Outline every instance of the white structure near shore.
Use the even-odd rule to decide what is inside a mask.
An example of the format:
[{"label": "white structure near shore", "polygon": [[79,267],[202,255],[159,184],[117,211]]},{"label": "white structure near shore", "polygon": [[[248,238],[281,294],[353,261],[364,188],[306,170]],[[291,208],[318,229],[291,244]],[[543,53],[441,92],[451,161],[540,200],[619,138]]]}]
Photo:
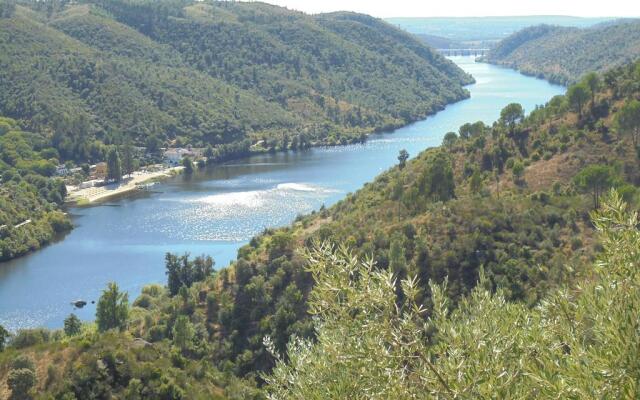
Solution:
[{"label": "white structure near shore", "polygon": [[183,157],[190,157],[194,158],[200,155],[199,153],[190,148],[168,148],[164,153],[164,158],[166,163],[170,165],[176,166],[181,164]]}]

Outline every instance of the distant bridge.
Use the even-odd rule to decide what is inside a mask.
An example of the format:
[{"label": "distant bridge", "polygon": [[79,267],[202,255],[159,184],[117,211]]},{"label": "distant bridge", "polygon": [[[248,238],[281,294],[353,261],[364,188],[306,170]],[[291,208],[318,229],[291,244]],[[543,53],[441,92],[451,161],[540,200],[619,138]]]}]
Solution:
[{"label": "distant bridge", "polygon": [[470,48],[466,49],[436,49],[437,51],[446,56],[482,56],[486,54],[490,49],[486,48]]}]

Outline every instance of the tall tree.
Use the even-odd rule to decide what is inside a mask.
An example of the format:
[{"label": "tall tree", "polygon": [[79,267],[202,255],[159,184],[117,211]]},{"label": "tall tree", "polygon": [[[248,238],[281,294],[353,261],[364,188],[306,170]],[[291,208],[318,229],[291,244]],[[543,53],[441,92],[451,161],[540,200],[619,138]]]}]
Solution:
[{"label": "tall tree", "polygon": [[595,209],[599,208],[600,203],[599,199],[603,192],[614,186],[617,182],[617,177],[612,167],[604,165],[590,165],[581,170],[574,178],[574,182],[576,186],[584,191],[591,192]]},{"label": "tall tree", "polygon": [[78,335],[81,331],[81,321],[76,315],[72,313],[64,320],[64,331],[67,336],[73,336]]},{"label": "tall tree", "polygon": [[128,299],[128,294],[120,291],[117,284],[111,281],[103,292],[97,304],[96,317],[96,322],[98,326],[98,331],[103,332],[112,329],[122,329],[125,327],[128,315],[129,308]]},{"label": "tall tree", "polygon": [[113,180],[119,182],[122,178],[122,168],[120,156],[116,148],[111,148],[107,156],[107,180]]},{"label": "tall tree", "polygon": [[443,138],[443,140],[442,145],[448,149],[450,150],[454,145],[456,142],[458,138],[457,134],[454,132],[447,132]]},{"label": "tall tree", "polygon": [[591,109],[595,108],[595,96],[600,87],[601,83],[600,79],[597,73],[593,72],[589,72],[585,77],[583,81],[588,88],[591,95]]},{"label": "tall tree", "polygon": [[509,128],[509,131],[512,135],[514,130],[517,123],[521,122],[524,117],[524,110],[522,106],[518,103],[510,103],[501,110],[500,117],[500,121]]},{"label": "tall tree", "polygon": [[215,263],[211,257],[205,256],[196,257],[193,261],[189,260],[189,253],[179,257],[170,253],[166,253],[165,258],[165,263],[167,279],[167,284],[171,296],[175,296],[182,287],[190,288],[194,282],[203,281],[213,273],[213,267]]},{"label": "tall tree", "polygon": [[170,253],[165,254],[165,260],[166,274],[168,278],[167,284],[171,295],[175,296],[178,292],[183,283],[182,273],[180,261],[178,256]]},{"label": "tall tree", "polygon": [[583,109],[585,104],[589,98],[589,89],[582,83],[571,86],[567,92],[567,97],[569,104],[574,111],[578,112],[579,117],[581,120],[583,113]]},{"label": "tall tree", "polygon": [[618,113],[616,117],[618,127],[621,133],[631,136],[634,147],[638,147],[638,137],[640,134],[640,101],[634,99],[625,103],[625,104]]},{"label": "tall tree", "polygon": [[399,162],[399,168],[402,169],[404,168],[409,157],[409,153],[404,149],[401,149],[397,158]]},{"label": "tall tree", "polygon": [[195,332],[194,325],[190,322],[188,317],[184,315],[180,315],[176,320],[173,329],[173,340],[174,344],[182,350],[186,350],[192,342]]},{"label": "tall tree", "polygon": [[135,171],[136,167],[136,161],[134,155],[134,148],[131,142],[127,142],[122,149],[122,172],[126,175],[131,175]]},{"label": "tall tree", "polygon": [[459,127],[459,133],[458,131],[460,137],[465,139],[477,136],[483,133],[486,129],[486,125],[481,121],[478,121],[472,124],[470,123],[466,123]]},{"label": "tall tree", "polygon": [[447,201],[455,196],[455,183],[451,161],[447,155],[443,152],[438,152],[428,163],[423,173],[421,181],[421,191],[436,201]]}]

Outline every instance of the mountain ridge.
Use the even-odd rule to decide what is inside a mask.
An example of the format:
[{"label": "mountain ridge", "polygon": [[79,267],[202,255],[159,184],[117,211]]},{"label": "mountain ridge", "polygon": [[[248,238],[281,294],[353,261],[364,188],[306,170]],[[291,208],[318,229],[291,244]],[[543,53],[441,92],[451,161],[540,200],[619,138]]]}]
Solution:
[{"label": "mountain ridge", "polygon": [[[76,147],[91,147],[94,141],[109,145],[133,140],[138,146],[155,137],[166,145],[175,141],[200,147],[265,141],[270,149],[284,149],[299,141],[311,144],[338,144],[364,140],[368,133],[395,128],[437,112],[447,104],[469,96],[462,86],[472,82],[471,77],[416,39],[382,21],[362,15],[341,13],[312,16],[260,3],[243,3],[178,1],[157,3],[141,0],[100,0],[75,3],[63,1],[50,9],[36,1],[21,1],[0,20],[0,37],[4,55],[0,62],[4,69],[0,113],[22,121],[28,129],[52,131],[54,145],[66,159],[96,161],[90,150]],[[33,101],[16,103],[31,96]],[[66,148],[61,142],[73,142]]]},{"label": "mountain ridge", "polygon": [[523,29],[502,40],[482,59],[488,62],[516,69],[526,74],[537,76],[560,84],[575,83],[584,75],[589,72],[603,73],[607,70],[640,59],[640,20],[623,20],[604,23],[588,28],[576,28],[547,25],[539,25]]}]

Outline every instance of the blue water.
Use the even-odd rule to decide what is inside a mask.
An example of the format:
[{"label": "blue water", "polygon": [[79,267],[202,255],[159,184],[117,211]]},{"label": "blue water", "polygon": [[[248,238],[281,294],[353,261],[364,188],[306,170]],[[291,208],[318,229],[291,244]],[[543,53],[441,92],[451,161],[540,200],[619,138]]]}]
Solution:
[{"label": "blue water", "polygon": [[70,303],[74,299],[96,300],[108,282],[115,281],[134,298],[146,283],[165,283],[164,255],[167,251],[197,255],[205,253],[214,257],[217,267],[223,267],[235,258],[237,249],[266,228],[290,224],[296,216],[336,202],[397,162],[398,151],[406,148],[412,157],[426,148],[439,145],[444,134],[467,122],[483,121],[490,124],[497,118],[502,107],[511,102],[520,102],[527,111],[564,92],[564,88],[499,67],[476,63],[469,57],[453,57],[454,61],[476,78],[477,83],[468,87],[472,98],[449,106],[434,116],[390,133],[372,136],[365,144],[257,156],[212,168],[191,178],[177,177],[154,187],[151,192],[89,208],[70,209],[76,228],[58,242],[30,255],[0,265],[0,323],[11,330],[35,326],[60,327],[65,317],[73,311],[84,320],[94,319],[95,307],[90,304],[82,310],[74,310]]}]

